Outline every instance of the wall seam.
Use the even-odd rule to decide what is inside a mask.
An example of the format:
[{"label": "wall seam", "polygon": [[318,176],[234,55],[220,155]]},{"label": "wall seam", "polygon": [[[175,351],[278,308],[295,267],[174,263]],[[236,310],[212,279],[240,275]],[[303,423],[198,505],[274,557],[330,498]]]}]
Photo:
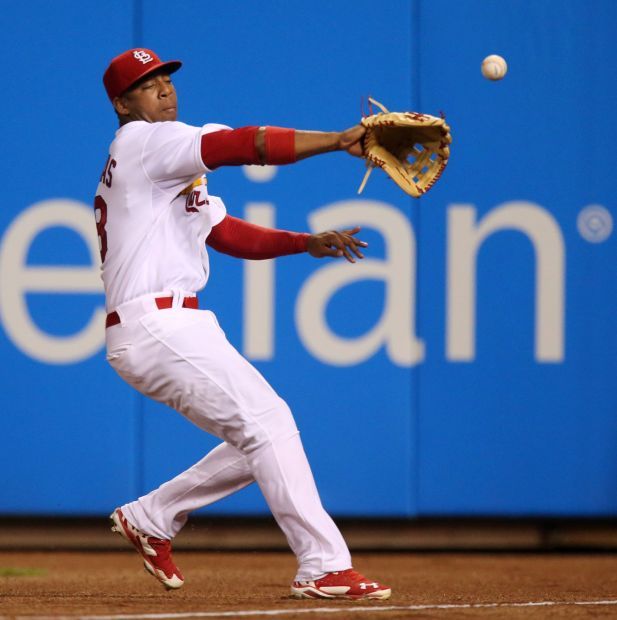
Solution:
[{"label": "wall seam", "polygon": [[[136,495],[140,496],[145,493],[145,397],[137,391],[136,397],[135,410],[135,423],[134,430],[135,434],[134,457],[134,463]],[[133,0],[133,18],[132,41],[133,47],[143,47],[143,0]]]},{"label": "wall seam", "polygon": [[133,47],[143,47],[143,0],[133,0],[133,30],[132,35],[133,43]]},{"label": "wall seam", "polygon": [[[420,443],[420,398],[422,371],[423,363],[418,363],[412,370],[416,379],[410,383],[415,392],[410,400],[413,408],[411,419],[412,443],[413,454],[411,460],[411,478],[413,482],[411,498],[411,505],[409,509],[410,516],[419,517],[419,491],[420,469],[421,465],[419,453]],[[411,92],[412,109],[422,112],[420,63],[421,53],[420,37],[421,27],[421,0],[413,0],[411,19]],[[416,200],[410,197],[411,208],[410,212],[414,214],[416,234],[415,286],[416,334],[422,335],[421,272],[421,254],[420,250],[422,225],[422,214],[421,205],[422,199]]]}]

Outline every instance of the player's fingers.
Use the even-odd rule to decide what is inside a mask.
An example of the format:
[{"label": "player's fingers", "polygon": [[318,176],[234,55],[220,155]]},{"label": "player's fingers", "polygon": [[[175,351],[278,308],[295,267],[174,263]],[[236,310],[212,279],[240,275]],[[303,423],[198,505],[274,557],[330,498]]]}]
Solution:
[{"label": "player's fingers", "polygon": [[363,259],[364,257],[363,253],[361,252],[355,243],[354,243],[352,239],[351,241],[348,245],[352,251],[358,258]]},{"label": "player's fingers", "polygon": [[360,258],[365,258],[360,251],[357,246],[356,240],[352,237],[346,234],[341,233],[341,237],[343,242],[345,246],[351,250],[356,256]]},{"label": "player's fingers", "polygon": [[349,229],[342,231],[342,234],[349,236],[357,246],[368,247],[368,243],[359,239],[355,236],[361,229],[361,227],[357,226],[352,229]]},{"label": "player's fingers", "polygon": [[347,229],[342,231],[340,231],[344,234],[352,236],[358,233],[361,229],[361,227],[357,226],[351,229]]},{"label": "player's fingers", "polygon": [[362,259],[364,256],[359,247],[365,248],[368,247],[368,243],[354,236],[360,229],[360,227],[356,227],[352,229],[347,230],[342,233],[345,238],[347,239],[347,243],[354,253],[357,256]]},{"label": "player's fingers", "polygon": [[350,262],[355,263],[355,260],[349,251],[346,240],[343,235],[337,232],[332,232],[332,244],[339,249],[339,256],[343,256]]}]

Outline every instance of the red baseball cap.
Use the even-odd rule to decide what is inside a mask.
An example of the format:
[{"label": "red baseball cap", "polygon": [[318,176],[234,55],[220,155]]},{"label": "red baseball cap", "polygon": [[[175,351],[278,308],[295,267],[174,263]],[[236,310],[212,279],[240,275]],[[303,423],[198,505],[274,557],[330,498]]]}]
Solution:
[{"label": "red baseball cap", "polygon": [[178,60],[163,62],[154,51],[144,48],[133,48],[115,57],[110,63],[103,76],[103,82],[109,98],[112,102],[115,97],[119,96],[139,80],[148,74],[161,68],[165,68],[170,74],[176,71],[183,65]]}]

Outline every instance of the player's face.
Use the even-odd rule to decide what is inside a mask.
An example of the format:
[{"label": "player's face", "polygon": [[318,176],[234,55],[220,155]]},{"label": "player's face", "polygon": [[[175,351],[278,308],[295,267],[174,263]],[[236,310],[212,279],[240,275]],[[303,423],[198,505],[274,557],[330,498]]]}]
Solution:
[{"label": "player's face", "polygon": [[120,114],[127,117],[131,120],[144,120],[148,122],[175,121],[177,117],[177,98],[174,86],[169,75],[165,73],[154,74],[134,87],[117,100],[116,108]]}]

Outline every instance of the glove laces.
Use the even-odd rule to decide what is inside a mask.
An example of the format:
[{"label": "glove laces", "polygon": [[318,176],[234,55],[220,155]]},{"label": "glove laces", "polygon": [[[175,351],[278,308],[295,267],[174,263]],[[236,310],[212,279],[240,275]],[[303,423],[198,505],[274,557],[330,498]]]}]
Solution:
[{"label": "glove laces", "polygon": [[[360,186],[357,192],[358,195],[362,193],[370,175],[376,166],[372,161],[366,160],[366,165],[367,169],[364,176]],[[370,115],[374,115],[373,114],[372,104],[376,105],[383,113],[389,113],[389,110],[382,104],[376,100],[369,96],[368,99],[368,104]]]}]

